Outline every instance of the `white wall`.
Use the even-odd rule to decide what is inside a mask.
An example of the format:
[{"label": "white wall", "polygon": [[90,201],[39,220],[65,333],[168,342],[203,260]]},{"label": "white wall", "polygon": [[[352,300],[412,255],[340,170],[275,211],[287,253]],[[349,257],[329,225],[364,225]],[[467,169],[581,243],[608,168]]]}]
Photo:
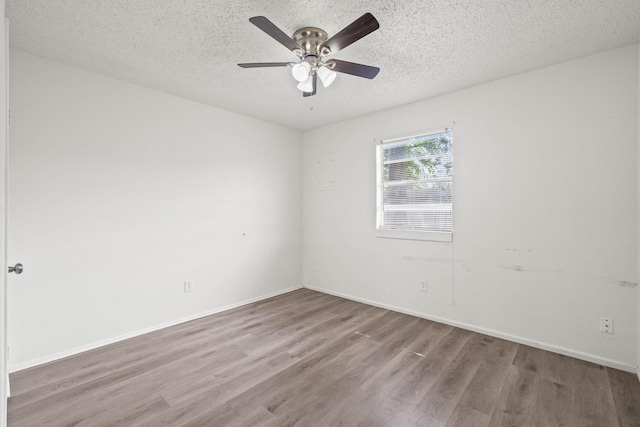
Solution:
[{"label": "white wall", "polygon": [[[304,133],[303,240],[303,285],[372,302],[474,328],[630,370],[635,366],[638,319],[637,278],[637,143],[638,46],[630,46],[442,96]],[[454,123],[454,244],[375,238],[375,139],[390,139],[450,126]],[[336,163],[336,182],[334,191],[319,191],[317,184],[317,156],[332,152]],[[606,335],[598,332],[601,315],[614,318],[615,335]],[[429,291],[425,294],[418,291],[420,280],[428,279]]]},{"label": "white wall", "polygon": [[6,323],[7,299],[6,279],[7,271],[5,247],[6,241],[6,134],[6,106],[8,99],[6,79],[7,66],[6,62],[7,54],[7,49],[5,11],[5,0],[0,0],[1,13],[0,18],[0,122],[2,126],[0,133],[0,165],[3,169],[0,173],[0,427],[6,426],[7,416],[8,378],[6,345],[7,347],[7,327]]},{"label": "white wall", "polygon": [[[637,134],[638,142],[638,165],[637,169],[638,181],[638,218],[639,222],[638,237],[638,275],[638,282],[640,282],[640,45],[639,43],[638,48],[638,99],[637,103],[638,113],[638,130]],[[640,289],[637,289],[638,309],[637,342],[637,374],[640,381]]]},{"label": "white wall", "polygon": [[[301,285],[301,136],[298,132],[133,85],[11,50],[11,128],[9,202],[9,249],[11,258],[23,262],[26,272],[10,279],[9,308],[10,366],[16,369],[116,338]],[[194,293],[183,294],[183,280],[194,280]]]}]

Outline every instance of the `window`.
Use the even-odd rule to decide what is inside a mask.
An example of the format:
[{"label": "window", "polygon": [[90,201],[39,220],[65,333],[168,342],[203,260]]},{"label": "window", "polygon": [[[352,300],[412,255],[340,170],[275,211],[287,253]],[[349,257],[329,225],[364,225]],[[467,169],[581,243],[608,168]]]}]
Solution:
[{"label": "window", "polygon": [[449,129],[418,136],[381,142],[377,147],[377,230],[391,230],[452,232],[452,135]]}]

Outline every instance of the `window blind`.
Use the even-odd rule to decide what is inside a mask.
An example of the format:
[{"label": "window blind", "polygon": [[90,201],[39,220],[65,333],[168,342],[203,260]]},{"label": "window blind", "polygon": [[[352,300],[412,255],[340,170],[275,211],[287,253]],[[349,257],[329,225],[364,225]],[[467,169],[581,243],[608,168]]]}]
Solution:
[{"label": "window blind", "polygon": [[437,132],[378,144],[377,160],[378,164],[378,229],[400,229],[430,231],[452,231],[452,136],[449,130]]}]

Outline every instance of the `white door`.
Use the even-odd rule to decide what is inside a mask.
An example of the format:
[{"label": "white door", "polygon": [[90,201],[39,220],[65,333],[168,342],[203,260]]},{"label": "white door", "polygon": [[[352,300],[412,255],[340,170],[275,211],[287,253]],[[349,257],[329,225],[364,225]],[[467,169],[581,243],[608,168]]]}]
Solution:
[{"label": "white door", "polygon": [[8,63],[7,32],[8,26],[5,19],[5,0],[1,0],[0,5],[2,16],[0,20],[0,265],[1,271],[0,278],[0,308],[2,312],[0,316],[0,389],[0,427],[6,426],[8,389],[7,352],[7,291],[6,287],[7,279],[6,238],[6,204],[7,148],[8,121],[7,116],[8,93],[7,74]]}]

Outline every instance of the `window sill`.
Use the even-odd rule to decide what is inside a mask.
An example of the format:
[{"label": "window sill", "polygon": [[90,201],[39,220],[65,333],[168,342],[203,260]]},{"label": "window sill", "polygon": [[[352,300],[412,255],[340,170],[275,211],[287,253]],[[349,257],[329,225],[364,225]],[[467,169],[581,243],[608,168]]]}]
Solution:
[{"label": "window sill", "polygon": [[376,229],[376,238],[384,238],[427,241],[442,242],[453,242],[453,232],[430,231],[402,230],[398,229]]}]

